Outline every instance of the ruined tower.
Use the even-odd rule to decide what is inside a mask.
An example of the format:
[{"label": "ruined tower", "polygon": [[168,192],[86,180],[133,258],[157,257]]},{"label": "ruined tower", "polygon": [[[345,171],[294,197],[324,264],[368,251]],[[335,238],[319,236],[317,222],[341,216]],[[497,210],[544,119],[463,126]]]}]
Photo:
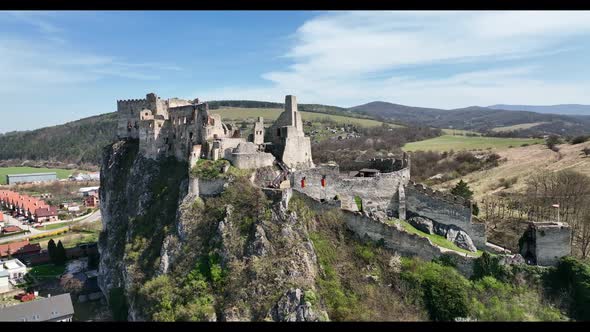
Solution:
[{"label": "ruined tower", "polygon": [[298,111],[296,97],[288,94],[285,98],[285,110],[268,130],[267,135],[268,139],[271,143],[270,149],[273,154],[291,168],[298,169],[305,169],[314,167],[311,154],[311,143],[310,138],[305,136],[303,129],[303,123],[301,115]]},{"label": "ruined tower", "polygon": [[264,143],[264,121],[262,117],[258,117],[258,121],[256,122],[254,126],[253,139],[253,143],[258,145]]}]

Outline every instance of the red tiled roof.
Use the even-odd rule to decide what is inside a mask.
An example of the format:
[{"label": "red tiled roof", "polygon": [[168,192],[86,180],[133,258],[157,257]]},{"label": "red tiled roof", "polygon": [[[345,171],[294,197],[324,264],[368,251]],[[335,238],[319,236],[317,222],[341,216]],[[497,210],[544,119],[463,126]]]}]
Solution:
[{"label": "red tiled roof", "polygon": [[0,222],[3,222],[4,221],[4,217],[2,213],[0,213]]},{"label": "red tiled roof", "polygon": [[30,244],[28,240],[19,241],[7,244],[0,244],[0,257],[8,256],[9,251],[11,255],[25,253],[31,253],[40,252],[41,250],[40,244],[36,243],[37,244]]},{"label": "red tiled roof", "polygon": [[2,232],[5,233],[9,233],[21,231],[22,229],[16,226],[7,226],[3,228],[2,227]]},{"label": "red tiled roof", "polygon": [[39,212],[43,214],[43,216],[50,216],[57,215],[57,209],[51,207],[46,203],[42,200],[25,195],[20,194],[12,191],[4,190],[0,190],[0,201],[9,204],[13,205],[23,210],[26,210],[29,214],[33,215],[37,215]]}]

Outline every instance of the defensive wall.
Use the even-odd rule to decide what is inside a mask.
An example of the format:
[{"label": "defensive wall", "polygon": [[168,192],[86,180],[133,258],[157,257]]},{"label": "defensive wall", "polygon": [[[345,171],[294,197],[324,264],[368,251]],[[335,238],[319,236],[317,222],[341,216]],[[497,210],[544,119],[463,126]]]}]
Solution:
[{"label": "defensive wall", "polygon": [[472,210],[471,201],[462,198],[451,194],[438,191],[426,186],[409,181],[405,188],[405,194],[406,214],[408,218],[414,215],[422,216],[444,225],[454,225],[465,231],[471,238],[475,246],[479,249],[485,249],[486,238],[485,235],[485,224],[481,223],[474,223],[472,217]]},{"label": "defensive wall", "polygon": [[[363,209],[367,210],[374,209],[386,211],[399,208],[397,203],[393,202],[399,187],[407,184],[410,179],[410,172],[409,168],[405,168],[389,173],[380,173],[373,177],[351,177],[340,173],[337,165],[324,164],[315,168],[293,172],[290,179],[294,189],[297,191],[319,200],[334,200],[334,198],[350,201],[357,197],[361,198]],[[301,188],[301,180],[305,177],[305,186]],[[321,184],[325,176],[325,185],[323,188]]]},{"label": "defensive wall", "polygon": [[[463,274],[469,277],[472,273],[475,257],[465,255],[455,251],[441,249],[440,247],[434,245],[428,238],[406,232],[401,228],[369,217],[362,213],[349,211],[340,209],[347,228],[362,238],[368,237],[373,241],[383,241],[385,247],[398,253],[405,256],[418,257],[424,260],[429,261],[443,255],[450,255],[457,264],[457,269]],[[326,209],[339,209],[337,202],[321,202],[318,200],[294,190],[293,196],[305,201],[308,206],[318,213],[325,213]]]}]

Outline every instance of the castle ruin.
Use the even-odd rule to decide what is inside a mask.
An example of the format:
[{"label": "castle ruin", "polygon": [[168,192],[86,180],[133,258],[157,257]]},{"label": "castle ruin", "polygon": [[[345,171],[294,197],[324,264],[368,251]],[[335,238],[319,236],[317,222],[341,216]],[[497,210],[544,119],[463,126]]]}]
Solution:
[{"label": "castle ruin", "polygon": [[118,126],[117,135],[119,139],[139,139],[140,153],[147,158],[155,159],[172,156],[180,160],[187,160],[192,167],[200,159],[227,159],[237,168],[248,169],[272,166],[277,158],[293,170],[312,167],[310,138],[304,135],[300,113],[297,110],[297,104],[294,96],[286,96],[285,110],[269,130],[265,130],[262,117],[255,123],[253,135],[248,139],[242,138],[239,128],[222,122],[220,115],[209,113],[208,104],[195,99],[191,101],[175,98],[163,100],[153,93],[148,93],[145,99],[125,100],[117,101]]},{"label": "castle ruin", "polygon": [[[192,168],[199,159],[226,159],[235,167],[241,169],[256,169],[270,166],[275,170],[275,178],[261,186],[278,190],[294,190],[312,199],[332,205],[337,204],[341,209],[362,214],[369,218],[385,221],[391,218],[406,220],[420,230],[445,236],[460,247],[473,252],[487,248],[485,225],[472,217],[472,202],[410,181],[410,158],[405,152],[401,158],[374,159],[358,162],[358,172],[342,173],[336,163],[316,165],[312,161],[310,137],[304,135],[302,118],[298,110],[296,96],[287,95],[285,99],[285,109],[269,128],[264,128],[264,119],[260,116],[254,124],[252,134],[244,139],[239,129],[223,122],[220,115],[210,113],[208,104],[197,99],[191,101],[174,98],[163,100],[151,92],[145,99],[117,101],[118,123],[118,139],[134,139],[139,141],[139,151],[144,157],[154,159],[172,157],[188,162]],[[190,192],[205,196],[217,194],[223,190],[224,179],[208,180],[192,179]],[[541,240],[527,244],[527,250],[535,255],[538,262],[550,263],[554,260],[545,256],[557,257],[568,249],[557,248],[546,255],[540,247],[545,246]],[[541,239],[535,235],[532,239]]]}]

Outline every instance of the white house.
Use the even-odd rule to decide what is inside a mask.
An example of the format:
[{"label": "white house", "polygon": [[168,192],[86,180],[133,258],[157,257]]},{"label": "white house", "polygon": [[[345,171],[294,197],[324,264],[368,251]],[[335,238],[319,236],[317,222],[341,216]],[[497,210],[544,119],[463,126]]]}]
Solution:
[{"label": "white house", "polygon": [[9,281],[9,273],[5,270],[1,268],[0,269],[0,293],[6,292],[10,290],[11,289]]},{"label": "white house", "polygon": [[[8,282],[15,285],[22,282],[23,277],[27,273],[27,269],[25,265],[21,261],[17,259],[6,260],[0,261],[0,274],[0,278],[5,278],[1,276],[5,274],[3,272],[8,275]],[[4,281],[0,281],[0,288],[1,286]]]}]

